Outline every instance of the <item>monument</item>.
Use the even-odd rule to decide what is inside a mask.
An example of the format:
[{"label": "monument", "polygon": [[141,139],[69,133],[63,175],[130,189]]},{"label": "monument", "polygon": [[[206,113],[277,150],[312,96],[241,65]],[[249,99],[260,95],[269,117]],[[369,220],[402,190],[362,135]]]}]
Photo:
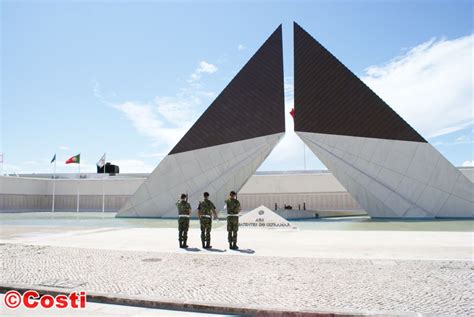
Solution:
[{"label": "monument", "polygon": [[457,169],[356,76],[335,57],[298,25],[294,23],[295,130],[297,134],[371,217],[410,217],[414,218],[455,217],[465,217],[472,218],[474,214],[474,185]]},{"label": "monument", "polygon": [[[394,218],[474,218],[474,184],[456,168],[356,76],[325,48],[294,22],[295,132],[371,217]],[[285,131],[284,112],[282,29],[281,24],[158,166],[119,212],[116,217],[176,217],[175,202],[181,193],[188,193],[191,205],[195,207],[205,191],[209,192],[218,209],[222,209],[226,197],[231,190],[238,191],[262,163],[283,136]]]},{"label": "monument", "polygon": [[262,205],[252,210],[240,217],[239,222],[239,227],[243,228],[276,229],[297,229],[297,227],[292,225],[289,221],[277,214],[273,211],[265,206]]},{"label": "monument", "polygon": [[189,200],[194,210],[202,196],[203,192],[207,191],[218,209],[222,208],[225,200],[231,190],[238,191],[253,174],[277,144],[285,133],[284,110],[284,95],[282,37],[281,24],[241,70],[158,166],[118,213],[116,217],[177,217],[175,203],[181,193],[189,193]]}]

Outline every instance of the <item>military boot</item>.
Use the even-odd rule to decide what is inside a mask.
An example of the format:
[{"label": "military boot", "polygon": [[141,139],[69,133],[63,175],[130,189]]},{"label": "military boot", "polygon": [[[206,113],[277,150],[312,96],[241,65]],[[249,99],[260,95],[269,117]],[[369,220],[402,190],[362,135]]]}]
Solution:
[{"label": "military boot", "polygon": [[183,244],[182,240],[179,240],[179,247],[182,248],[183,248]]},{"label": "military boot", "polygon": [[187,242],[187,238],[185,239],[184,239],[182,244],[182,248],[188,248]]},{"label": "military boot", "polygon": [[232,242],[229,242],[229,249],[233,249],[233,245]]},{"label": "military boot", "polygon": [[239,248],[236,243],[237,242],[233,242],[233,249],[235,250],[239,249]]},{"label": "military boot", "polygon": [[206,240],[206,244],[205,248],[208,249],[212,248],[212,246],[210,244],[210,240],[208,240],[207,242]]},{"label": "military boot", "polygon": [[205,240],[202,240],[202,248],[206,248]]}]

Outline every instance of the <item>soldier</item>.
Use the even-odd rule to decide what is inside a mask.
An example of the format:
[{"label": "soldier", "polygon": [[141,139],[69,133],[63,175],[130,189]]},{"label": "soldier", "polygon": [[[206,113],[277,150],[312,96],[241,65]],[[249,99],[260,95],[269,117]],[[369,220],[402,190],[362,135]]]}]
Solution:
[{"label": "soldier", "polygon": [[188,233],[191,210],[191,206],[187,201],[187,195],[183,193],[181,196],[181,200],[177,201],[176,205],[178,210],[178,216],[179,242],[180,248],[188,248],[187,241],[187,233]]},{"label": "soldier", "polygon": [[215,220],[217,218],[217,214],[215,206],[208,198],[210,193],[206,192],[203,194],[204,198],[203,202],[199,202],[198,213],[199,219],[200,217],[201,235],[202,247],[206,249],[213,248],[210,244],[210,234],[212,226],[212,217],[213,215]]},{"label": "soldier", "polygon": [[225,201],[227,209],[227,222],[228,240],[230,249],[234,250],[238,249],[237,242],[237,233],[239,225],[239,213],[241,209],[240,203],[237,199],[235,191],[230,191],[230,198]]}]

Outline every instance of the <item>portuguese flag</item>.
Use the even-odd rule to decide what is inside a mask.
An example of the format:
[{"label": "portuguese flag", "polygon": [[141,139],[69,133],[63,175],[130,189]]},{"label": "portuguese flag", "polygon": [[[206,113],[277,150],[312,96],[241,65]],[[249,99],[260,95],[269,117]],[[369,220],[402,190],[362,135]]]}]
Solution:
[{"label": "portuguese flag", "polygon": [[70,157],[68,160],[66,160],[65,164],[79,164],[80,162],[80,154],[78,154],[78,155]]},{"label": "portuguese flag", "polygon": [[293,107],[289,113],[290,113],[290,114],[293,118],[294,120],[295,116],[295,110]]}]

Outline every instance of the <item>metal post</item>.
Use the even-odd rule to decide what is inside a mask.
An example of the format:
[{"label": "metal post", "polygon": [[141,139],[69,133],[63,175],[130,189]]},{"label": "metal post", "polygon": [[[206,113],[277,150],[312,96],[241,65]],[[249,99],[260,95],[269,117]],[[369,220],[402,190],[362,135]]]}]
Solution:
[{"label": "metal post", "polygon": [[[55,190],[56,174],[56,162],[57,160],[55,156],[54,166],[53,181],[53,186],[52,203],[52,212],[56,211],[55,210]],[[56,157],[56,154],[55,155]]]},{"label": "metal post", "polygon": [[79,172],[78,176],[77,191],[77,208],[76,212],[79,212],[79,202],[80,196],[79,192],[80,178],[80,160],[79,162]]},{"label": "metal post", "polygon": [[105,169],[106,153],[104,153],[104,163],[103,167],[104,169],[102,185],[102,212],[105,212],[105,191],[104,187],[105,177]]}]

